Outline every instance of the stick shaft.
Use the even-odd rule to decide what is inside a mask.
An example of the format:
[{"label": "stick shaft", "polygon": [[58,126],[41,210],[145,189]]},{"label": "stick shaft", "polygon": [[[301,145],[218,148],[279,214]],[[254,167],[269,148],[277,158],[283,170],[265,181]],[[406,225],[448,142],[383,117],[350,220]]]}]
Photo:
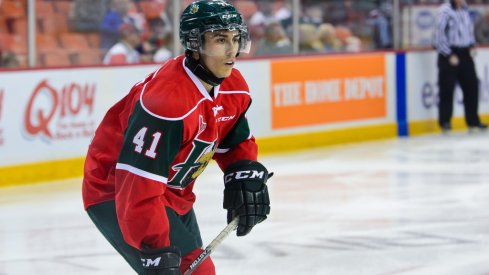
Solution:
[{"label": "stick shaft", "polygon": [[200,264],[215,250],[230,233],[236,229],[238,224],[239,219],[240,218],[236,217],[217,235],[205,249],[192,263],[187,269],[184,273],[184,275],[188,275],[195,271]]}]

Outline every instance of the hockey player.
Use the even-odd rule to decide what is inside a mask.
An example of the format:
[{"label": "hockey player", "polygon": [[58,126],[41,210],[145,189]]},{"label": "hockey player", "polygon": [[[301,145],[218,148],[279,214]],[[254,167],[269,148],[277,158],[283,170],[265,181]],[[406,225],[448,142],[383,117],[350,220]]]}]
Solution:
[{"label": "hockey player", "polygon": [[[183,12],[181,17],[180,38],[186,54],[169,61],[133,87],[128,94],[108,111],[97,130],[88,150],[84,169],[83,190],[84,206],[89,216],[102,234],[138,274],[181,274],[202,251],[202,241],[193,208],[195,196],[192,191],[196,179],[213,158],[224,172],[224,192],[223,205],[227,212],[228,223],[237,216],[239,220],[237,236],[247,235],[255,225],[266,219],[270,211],[268,190],[265,184],[269,176],[267,169],[257,161],[257,146],[249,128],[245,114],[251,102],[247,84],[238,70],[233,68],[240,51],[244,51],[249,43],[247,28],[237,10],[230,3],[215,0],[193,2]],[[215,274],[215,268],[209,257],[193,274]]]}]

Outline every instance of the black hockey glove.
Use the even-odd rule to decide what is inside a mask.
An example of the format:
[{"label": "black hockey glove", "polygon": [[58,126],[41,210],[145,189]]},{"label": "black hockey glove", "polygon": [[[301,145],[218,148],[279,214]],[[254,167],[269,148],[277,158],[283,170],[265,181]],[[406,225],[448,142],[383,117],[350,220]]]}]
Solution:
[{"label": "black hockey glove", "polygon": [[270,203],[268,191],[266,184],[267,181],[274,173],[269,174],[266,168],[261,163],[254,161],[244,160],[233,163],[227,167],[224,173],[224,181],[225,183],[223,207],[228,210],[227,217],[228,224],[238,215],[239,221],[237,229],[237,236],[243,236],[249,233],[255,225],[265,220],[270,212]]},{"label": "black hockey glove", "polygon": [[142,265],[144,269],[143,275],[181,275],[180,269],[181,257],[180,251],[175,247],[166,247],[161,249],[149,250],[145,250],[140,253]]}]

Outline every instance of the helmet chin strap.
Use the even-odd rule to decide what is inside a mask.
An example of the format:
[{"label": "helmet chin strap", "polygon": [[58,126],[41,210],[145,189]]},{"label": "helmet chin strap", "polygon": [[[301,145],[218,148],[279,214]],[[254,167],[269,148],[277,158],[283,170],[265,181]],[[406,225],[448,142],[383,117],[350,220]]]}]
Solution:
[{"label": "helmet chin strap", "polygon": [[195,75],[203,81],[212,86],[217,86],[221,84],[223,82],[224,78],[218,78],[202,64],[201,63],[201,62],[197,60],[192,57],[192,51],[187,50],[186,53],[185,66],[191,70]]}]

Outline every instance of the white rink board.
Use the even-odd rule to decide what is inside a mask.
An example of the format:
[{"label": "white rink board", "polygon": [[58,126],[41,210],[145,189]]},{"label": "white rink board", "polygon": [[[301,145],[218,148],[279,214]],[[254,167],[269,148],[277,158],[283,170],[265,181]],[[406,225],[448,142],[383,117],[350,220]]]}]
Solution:
[{"label": "white rink board", "polygon": [[[271,70],[261,70],[267,65],[264,63],[260,66],[255,66],[255,62],[243,62],[242,66],[238,66],[238,68],[243,68],[242,73],[247,80],[252,93],[253,101],[249,116],[251,126],[255,136],[260,137],[284,136],[305,133],[321,132],[338,129],[350,129],[365,126],[388,124],[396,122],[396,66],[394,53],[384,53],[385,61],[385,86],[386,108],[386,115],[380,118],[358,119],[352,119],[348,121],[324,123],[316,125],[303,126],[280,129],[274,129],[271,122],[272,110],[271,93],[273,93],[273,88],[270,78]],[[346,57],[369,56],[372,54],[366,53],[364,54],[342,55],[330,55],[331,59]],[[267,77],[264,82],[260,77],[257,82],[264,86],[255,86],[254,82],[261,73],[267,73]],[[351,74],[357,76],[361,76],[352,69]],[[328,80],[330,77],[326,72],[323,79]],[[353,110],[342,109],[342,112],[350,112]],[[292,57],[288,60],[295,60]],[[324,65],[327,66],[327,60]],[[294,58],[298,60],[300,57]],[[319,58],[324,56],[317,56]],[[307,60],[307,58],[302,59]]]},{"label": "white rink board", "polygon": [[[406,61],[407,65],[407,95],[408,121],[433,120],[438,118],[438,82],[437,53],[434,51],[424,51],[420,52],[413,52],[407,53]],[[475,59],[477,72],[480,84],[479,114],[489,114],[489,49],[483,48],[478,48]],[[455,91],[454,110],[454,117],[464,116],[463,99],[462,92],[458,84]]]},{"label": "white rink board", "polygon": [[[83,157],[94,131],[109,107],[129,92],[131,87],[158,67],[154,65],[139,65],[137,66],[29,70],[0,73],[0,163],[0,167],[74,158]],[[395,123],[395,56],[391,53],[385,53],[386,103],[386,117],[357,120],[283,129],[271,129],[271,60],[241,60],[237,66],[249,84],[253,103],[247,115],[255,137],[263,137],[315,132],[341,128],[354,128],[359,126]]]},{"label": "white rink board", "polygon": [[270,72],[269,60],[257,60],[255,61],[241,61],[236,64],[236,68],[240,71],[247,82],[249,87],[252,99],[252,104],[248,110],[247,115],[252,133],[256,136],[262,136],[271,130],[271,123],[269,118],[270,110],[270,106],[271,106],[269,93],[270,89],[270,82],[269,78]]},{"label": "white rink board", "polygon": [[0,73],[0,91],[3,91],[2,110],[0,125],[3,142],[0,146],[0,167],[3,166],[79,157],[85,154],[88,145],[95,129],[110,105],[122,98],[129,91],[131,86],[150,72],[152,68],[148,66],[137,66],[135,67],[70,69],[22,71],[11,73],[4,72]]}]

